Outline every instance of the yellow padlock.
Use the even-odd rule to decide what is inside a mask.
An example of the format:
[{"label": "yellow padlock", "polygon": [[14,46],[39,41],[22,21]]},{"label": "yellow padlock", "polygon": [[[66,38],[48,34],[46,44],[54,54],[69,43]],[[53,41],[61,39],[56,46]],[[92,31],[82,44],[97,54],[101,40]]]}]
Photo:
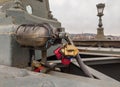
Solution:
[{"label": "yellow padlock", "polygon": [[62,53],[66,56],[71,56],[75,57],[79,52],[78,48],[72,45],[68,45],[68,44],[64,46],[61,50]]},{"label": "yellow padlock", "polygon": [[38,67],[42,66],[40,63],[40,62],[33,60],[32,63],[32,67]]}]

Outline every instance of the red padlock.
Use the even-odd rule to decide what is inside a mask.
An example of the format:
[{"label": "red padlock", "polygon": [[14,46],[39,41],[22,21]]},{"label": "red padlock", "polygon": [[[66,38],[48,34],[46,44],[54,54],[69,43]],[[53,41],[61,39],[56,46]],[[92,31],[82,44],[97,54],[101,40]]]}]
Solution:
[{"label": "red padlock", "polygon": [[45,67],[41,66],[37,68],[33,71],[36,72],[41,72],[44,68]]},{"label": "red padlock", "polygon": [[63,65],[64,64],[65,65],[69,65],[71,61],[70,60],[70,59],[63,57],[61,61]]},{"label": "red padlock", "polygon": [[57,58],[57,59],[61,59],[62,55],[60,52],[61,48],[62,47],[58,47],[54,52]]},{"label": "red padlock", "polygon": [[58,47],[54,52],[58,60],[62,59],[61,60],[62,64],[67,65],[69,65],[71,61],[69,58],[65,57],[63,56],[65,55],[61,55],[63,54],[59,51],[61,51],[61,47]]}]

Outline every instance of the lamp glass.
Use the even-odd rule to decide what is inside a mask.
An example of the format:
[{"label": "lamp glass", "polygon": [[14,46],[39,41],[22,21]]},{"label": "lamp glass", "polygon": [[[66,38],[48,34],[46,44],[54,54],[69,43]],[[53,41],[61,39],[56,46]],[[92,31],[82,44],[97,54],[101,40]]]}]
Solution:
[{"label": "lamp glass", "polygon": [[98,8],[98,14],[102,14],[103,12],[103,8]]},{"label": "lamp glass", "polygon": [[98,15],[101,16],[103,15],[103,11],[105,6],[105,4],[101,3],[96,5],[97,7]]}]

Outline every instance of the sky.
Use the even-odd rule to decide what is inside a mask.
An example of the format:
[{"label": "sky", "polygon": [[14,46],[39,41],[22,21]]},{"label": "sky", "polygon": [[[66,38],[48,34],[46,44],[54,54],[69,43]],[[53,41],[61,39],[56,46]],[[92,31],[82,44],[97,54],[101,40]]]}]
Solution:
[{"label": "sky", "polygon": [[116,35],[120,36],[120,0],[49,0],[50,4],[50,8],[54,17],[58,19],[62,24],[62,28],[63,26],[67,32],[76,34],[83,33],[97,33],[98,24],[98,20],[96,4],[101,3],[105,3],[104,14],[103,18],[102,16],[103,22],[104,31],[105,35]]}]

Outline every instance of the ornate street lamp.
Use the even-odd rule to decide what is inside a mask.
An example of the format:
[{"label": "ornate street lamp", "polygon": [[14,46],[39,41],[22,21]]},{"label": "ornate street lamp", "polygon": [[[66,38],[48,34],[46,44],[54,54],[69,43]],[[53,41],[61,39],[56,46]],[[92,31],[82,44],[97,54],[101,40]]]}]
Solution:
[{"label": "ornate street lamp", "polygon": [[100,18],[104,15],[103,12],[105,5],[106,4],[101,3],[96,5],[98,13],[97,15],[99,18],[99,22],[98,26],[101,27],[102,27],[103,23],[102,25],[102,18]]},{"label": "ornate street lamp", "polygon": [[104,3],[100,3],[96,5],[98,14],[97,15],[99,18],[99,20],[97,32],[96,39],[105,39],[104,35],[104,31],[102,30],[105,30],[101,27],[103,26],[102,21],[102,16],[104,15],[103,12],[105,5]]}]

